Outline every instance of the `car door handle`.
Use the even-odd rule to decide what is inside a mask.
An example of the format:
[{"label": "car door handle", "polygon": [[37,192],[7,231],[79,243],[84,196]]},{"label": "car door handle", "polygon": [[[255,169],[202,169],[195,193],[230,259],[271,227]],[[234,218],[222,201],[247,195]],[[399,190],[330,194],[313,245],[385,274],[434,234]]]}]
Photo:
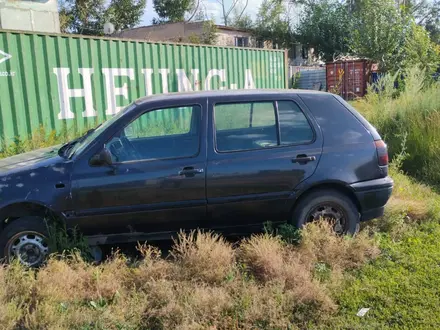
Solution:
[{"label": "car door handle", "polygon": [[178,172],[178,175],[181,176],[186,176],[188,177],[195,176],[196,174],[200,174],[204,173],[204,169],[199,169],[191,167],[187,167]]},{"label": "car door handle", "polygon": [[307,163],[312,161],[316,161],[316,157],[315,156],[299,155],[298,154],[297,158],[292,159],[292,163],[306,164]]}]

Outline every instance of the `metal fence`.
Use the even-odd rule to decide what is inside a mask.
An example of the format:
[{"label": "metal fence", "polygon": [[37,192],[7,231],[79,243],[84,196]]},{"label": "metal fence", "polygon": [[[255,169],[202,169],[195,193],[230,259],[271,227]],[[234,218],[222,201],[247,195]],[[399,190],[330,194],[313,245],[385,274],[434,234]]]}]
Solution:
[{"label": "metal fence", "polygon": [[289,87],[293,87],[301,89],[316,90],[320,90],[325,91],[327,87],[326,84],[326,67],[314,66],[310,67],[302,66],[290,66],[289,69],[290,85]]}]

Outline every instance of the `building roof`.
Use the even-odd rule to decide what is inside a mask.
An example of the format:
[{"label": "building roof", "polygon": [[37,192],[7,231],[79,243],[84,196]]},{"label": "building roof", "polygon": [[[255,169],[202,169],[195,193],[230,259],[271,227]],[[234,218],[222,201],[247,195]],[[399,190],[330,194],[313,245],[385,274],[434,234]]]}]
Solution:
[{"label": "building roof", "polygon": [[[127,29],[120,31],[120,32],[136,30],[141,29],[153,29],[167,26],[178,25],[199,25],[207,21],[197,21],[195,22],[183,22],[167,23],[152,25],[154,24],[150,25],[143,26]],[[220,30],[224,30],[242,32],[249,32],[249,31],[245,29],[241,29],[229,26],[221,25],[214,25]]]},{"label": "building roof", "polygon": [[217,28],[221,30],[225,30],[241,32],[249,32],[249,30],[237,28],[229,26],[220,25],[216,25]]}]

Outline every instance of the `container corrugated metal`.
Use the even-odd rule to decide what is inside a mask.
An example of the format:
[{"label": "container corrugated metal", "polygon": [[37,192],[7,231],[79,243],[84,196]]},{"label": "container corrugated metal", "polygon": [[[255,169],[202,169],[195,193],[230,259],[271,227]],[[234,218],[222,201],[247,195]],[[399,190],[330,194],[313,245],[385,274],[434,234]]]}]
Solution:
[{"label": "container corrugated metal", "polygon": [[365,95],[367,90],[367,85],[369,78],[371,64],[369,61],[361,59],[362,60],[346,61],[342,61],[327,63],[326,66],[327,85],[328,91],[338,94],[348,101]]},{"label": "container corrugated metal", "polygon": [[48,133],[54,130],[58,132],[68,131],[81,132],[103,121],[137,98],[152,94],[196,90],[270,88],[286,88],[285,51],[160,43],[151,43],[142,41],[84,37],[68,35],[53,35],[8,31],[0,31],[0,134],[7,143],[17,137],[26,138],[42,126]]},{"label": "container corrugated metal", "polygon": [[295,84],[296,88],[302,89],[313,90],[326,90],[326,68],[318,66],[309,67],[305,66],[290,66],[289,71],[290,71],[289,76],[292,77],[292,85]]}]

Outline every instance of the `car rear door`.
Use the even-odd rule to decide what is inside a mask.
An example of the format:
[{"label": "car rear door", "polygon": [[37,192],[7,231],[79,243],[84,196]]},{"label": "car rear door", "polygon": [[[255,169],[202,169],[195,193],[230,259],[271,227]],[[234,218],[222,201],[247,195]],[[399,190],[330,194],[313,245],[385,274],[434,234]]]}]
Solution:
[{"label": "car rear door", "polygon": [[89,235],[140,232],[146,233],[176,231],[182,228],[190,229],[205,226],[206,212],[206,120],[206,98],[189,103],[176,104],[164,102],[154,109],[146,109],[116,132],[105,144],[112,154],[114,164],[110,167],[106,166],[93,167],[86,163],[77,165],[72,178],[75,219],[71,219],[70,223],[79,225],[83,232]]},{"label": "car rear door", "polygon": [[213,228],[244,226],[271,221],[275,222],[285,220],[289,215],[296,186],[313,174],[321,157],[323,141],[320,129],[300,99],[295,94],[266,94],[254,96],[230,96],[227,100],[220,98],[211,98],[209,102],[209,138],[207,174],[207,188],[208,210]]}]

